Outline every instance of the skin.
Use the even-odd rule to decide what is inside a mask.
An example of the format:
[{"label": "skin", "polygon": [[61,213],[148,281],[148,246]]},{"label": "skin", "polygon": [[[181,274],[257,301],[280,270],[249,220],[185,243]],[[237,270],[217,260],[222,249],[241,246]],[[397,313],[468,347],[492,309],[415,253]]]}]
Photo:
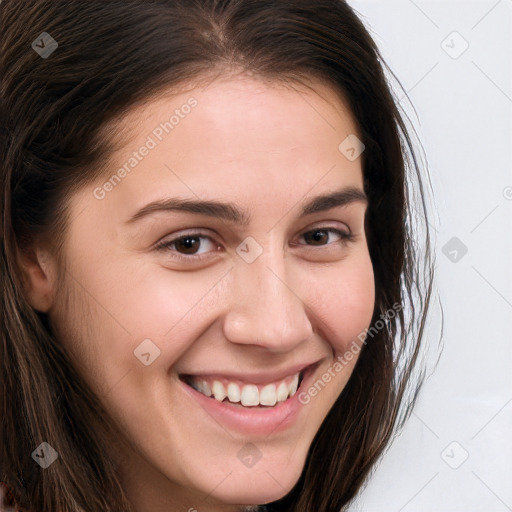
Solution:
[{"label": "skin", "polygon": [[[65,268],[43,246],[35,248],[33,260],[25,263],[28,279],[28,297],[35,309],[48,313],[57,335],[73,357],[75,364],[121,427],[132,449],[113,444],[113,453],[120,460],[124,487],[136,511],[236,511],[243,505],[268,503],[285,495],[298,480],[314,436],[348,380],[357,359],[357,354],[308,404],[303,405],[295,422],[283,431],[266,436],[248,436],[219,423],[183,393],[177,374],[216,373],[220,368],[242,373],[285,369],[297,363],[319,361],[314,380],[320,378],[370,323],[375,301],[374,276],[364,229],[365,202],[356,202],[299,219],[300,206],[313,197],[347,186],[363,188],[361,157],[351,162],[337,148],[348,135],[359,131],[342,97],[321,82],[312,82],[313,88],[266,83],[240,74],[172,95],[164,94],[131,111],[124,120],[126,143],[113,155],[108,175],[71,196],[71,219],[62,255]],[[182,212],[160,212],[130,224],[126,222],[147,203],[170,197],[229,201],[250,213],[251,223],[243,228],[217,218]],[[100,200],[93,194],[147,139],[154,129],[193,95],[199,104],[118,184]],[[155,243],[180,237],[186,230],[202,231],[197,252],[205,255],[203,262],[185,263],[178,259],[179,246],[155,251]],[[133,354],[138,345],[148,337],[161,350],[160,356],[146,367]],[[248,235],[254,238],[264,252],[249,264],[235,251]],[[256,445],[263,457],[251,468],[244,466],[236,454],[247,442]],[[325,232],[319,243],[303,235],[322,226],[352,232],[355,238],[346,244],[335,232]],[[194,252],[181,249],[181,255],[192,259]]]}]

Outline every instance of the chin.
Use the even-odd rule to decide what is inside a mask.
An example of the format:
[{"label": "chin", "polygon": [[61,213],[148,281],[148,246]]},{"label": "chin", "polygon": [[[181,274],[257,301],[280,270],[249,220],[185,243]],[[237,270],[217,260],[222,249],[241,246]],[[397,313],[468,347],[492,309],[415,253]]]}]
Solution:
[{"label": "chin", "polygon": [[255,507],[281,499],[291,491],[301,475],[302,467],[292,473],[288,470],[287,474],[279,469],[274,468],[269,470],[263,469],[257,474],[252,474],[252,470],[248,470],[245,476],[240,476],[236,478],[228,477],[223,484],[219,486],[214,494],[215,498],[227,504],[238,505],[249,507]]}]

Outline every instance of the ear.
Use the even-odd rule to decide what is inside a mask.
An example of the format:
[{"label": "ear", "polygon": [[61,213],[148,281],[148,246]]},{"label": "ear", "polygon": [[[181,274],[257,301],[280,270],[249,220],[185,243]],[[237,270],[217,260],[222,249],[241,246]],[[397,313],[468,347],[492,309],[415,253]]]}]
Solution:
[{"label": "ear", "polygon": [[46,250],[38,247],[27,249],[19,255],[19,260],[23,276],[22,275],[25,291],[25,295],[30,305],[39,312],[47,313],[53,304],[56,284],[57,268],[55,258]]}]

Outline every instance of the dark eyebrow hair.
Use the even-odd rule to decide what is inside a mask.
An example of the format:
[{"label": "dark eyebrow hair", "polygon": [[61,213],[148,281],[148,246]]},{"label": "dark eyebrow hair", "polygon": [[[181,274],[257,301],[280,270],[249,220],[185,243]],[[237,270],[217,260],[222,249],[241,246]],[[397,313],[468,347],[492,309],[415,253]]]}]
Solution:
[{"label": "dark eyebrow hair", "polygon": [[[158,212],[167,212],[178,211],[199,214],[217,218],[237,224],[243,227],[249,226],[250,220],[250,215],[232,203],[225,203],[213,200],[198,200],[174,198],[169,198],[162,200],[154,201],[145,206],[135,213],[127,222],[128,224],[133,223],[151,214]],[[299,218],[316,213],[328,210],[335,207],[344,206],[356,202],[362,202],[368,204],[368,199],[364,191],[356,187],[348,187],[326,194],[315,197],[304,205],[299,215]]]}]

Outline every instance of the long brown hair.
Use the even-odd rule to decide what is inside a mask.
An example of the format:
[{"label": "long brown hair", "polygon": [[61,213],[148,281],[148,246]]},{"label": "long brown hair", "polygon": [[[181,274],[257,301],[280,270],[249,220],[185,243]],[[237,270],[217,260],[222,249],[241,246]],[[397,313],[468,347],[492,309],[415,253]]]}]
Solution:
[{"label": "long brown hair", "polygon": [[[354,497],[411,409],[424,374],[419,364],[425,325],[431,299],[434,266],[427,220],[426,191],[411,132],[393,94],[385,72],[387,67],[369,33],[352,8],[343,0],[128,0],[118,1],[48,0],[4,0],[0,6],[0,135],[2,320],[0,350],[1,424],[0,429],[0,479],[12,490],[21,508],[41,512],[115,512],[130,510],[119,479],[118,469],[105,448],[115,427],[93,392],[74,370],[70,358],[51,331],[47,317],[31,308],[24,295],[19,255],[37,239],[46,238],[59,247],[69,223],[66,206],[72,193],[103,174],[112,147],[116,119],[153,94],[226,69],[241,69],[265,80],[285,82],[321,79],[345,96],[358,125],[365,148],[363,174],[369,205],[365,221],[369,249],[375,275],[376,297],[372,324],[385,322],[363,347],[351,378],[323,423],[310,448],[299,482],[284,498],[268,505],[270,511],[338,512]],[[30,455],[45,440],[59,452],[59,460],[43,471]],[[45,32],[59,44],[50,55],[42,56],[32,44]],[[383,316],[393,309],[395,316]]]}]

